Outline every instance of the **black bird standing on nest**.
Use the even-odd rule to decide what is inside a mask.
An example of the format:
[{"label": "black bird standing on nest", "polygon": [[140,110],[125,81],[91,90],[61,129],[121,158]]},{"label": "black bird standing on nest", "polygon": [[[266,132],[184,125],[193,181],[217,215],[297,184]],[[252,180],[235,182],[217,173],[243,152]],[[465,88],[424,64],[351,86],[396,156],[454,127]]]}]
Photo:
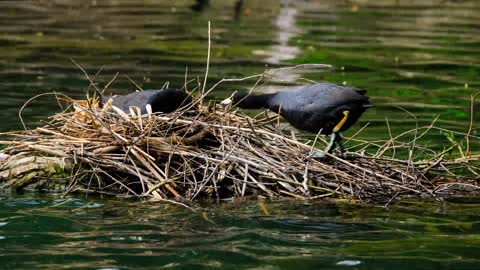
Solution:
[{"label": "black bird standing on nest", "polygon": [[[167,88],[168,89],[156,90],[146,90],[139,92],[134,92],[127,95],[119,96],[112,96],[112,105],[127,113],[129,112],[130,107],[135,106],[140,108],[142,114],[153,113],[170,113],[180,108],[188,106],[192,104],[193,98],[189,94],[182,90],[177,89]],[[103,104],[110,98],[108,97],[103,97]]]},{"label": "black bird standing on nest", "polygon": [[[343,156],[344,148],[341,142],[342,136],[340,132],[346,130],[356,122],[366,109],[375,106],[369,102],[369,98],[365,96],[366,90],[353,88],[329,83],[317,83],[299,89],[283,91],[274,93],[251,95],[247,92],[235,92],[232,97],[227,99],[222,102],[223,105],[232,104],[244,109],[255,109],[266,108],[278,113],[297,129],[320,134],[331,135],[331,139],[329,144],[324,151],[331,152],[338,145]],[[326,154],[322,152],[318,152],[313,155],[315,157],[322,157]]]}]

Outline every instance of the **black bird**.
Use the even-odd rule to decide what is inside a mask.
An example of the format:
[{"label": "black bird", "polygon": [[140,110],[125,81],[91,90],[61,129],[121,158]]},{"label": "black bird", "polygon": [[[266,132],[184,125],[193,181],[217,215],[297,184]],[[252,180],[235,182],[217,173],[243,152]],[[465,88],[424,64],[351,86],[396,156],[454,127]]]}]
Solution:
[{"label": "black bird", "polygon": [[[251,109],[255,109],[266,108],[278,113],[297,129],[315,133],[319,133],[327,135],[331,134],[331,139],[330,143],[325,150],[325,152],[331,152],[337,143],[343,156],[344,149],[341,142],[342,137],[340,132],[346,130],[356,122],[365,110],[374,106],[369,102],[369,98],[365,96],[366,90],[353,88],[329,83],[316,83],[299,89],[283,91],[274,93],[251,95],[247,92],[237,92],[230,98],[223,101],[223,105],[232,103],[240,108]],[[315,157],[321,157],[325,153],[316,153]]]},{"label": "black bird", "polygon": [[[129,110],[129,106],[133,106],[140,107],[142,114],[159,112],[164,113],[169,113],[181,108],[192,104],[193,98],[183,90],[168,88],[167,89],[157,90],[146,90],[139,92],[135,92],[122,96],[112,96],[113,101],[112,104],[128,114]],[[103,97],[103,104],[107,101],[109,97]]]}]

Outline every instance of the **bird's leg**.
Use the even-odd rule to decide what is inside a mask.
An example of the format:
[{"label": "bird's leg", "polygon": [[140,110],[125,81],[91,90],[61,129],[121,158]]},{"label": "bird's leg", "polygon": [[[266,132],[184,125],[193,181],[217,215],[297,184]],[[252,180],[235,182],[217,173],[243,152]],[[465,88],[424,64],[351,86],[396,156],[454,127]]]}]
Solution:
[{"label": "bird's leg", "polygon": [[[333,128],[331,137],[332,136],[333,137],[329,146],[331,147],[335,144],[339,147],[342,158],[344,155],[344,147],[341,141],[342,141],[342,136],[340,132],[341,129],[347,120],[349,115],[349,111],[345,110],[344,112],[343,110],[343,117],[335,127]],[[330,148],[327,150],[331,151],[335,148],[334,147],[330,149]]]},{"label": "bird's leg", "polygon": [[[321,151],[315,151],[311,156],[311,157],[316,158],[321,158],[325,157],[325,153],[331,153],[331,151],[335,148],[335,144],[339,141],[337,140],[341,140],[341,137],[336,133],[332,133],[330,136],[330,141],[325,150]],[[344,146],[340,147],[343,148],[343,147]],[[338,139],[339,137],[340,139]]]},{"label": "bird's leg", "polygon": [[311,154],[311,157],[314,158],[321,158],[325,157],[325,153],[329,152],[335,147],[333,147],[336,140],[336,133],[332,133],[330,136],[330,141],[328,145],[327,146],[324,151],[316,151]]},{"label": "bird's leg", "polygon": [[334,127],[332,132],[334,133],[338,133],[343,126],[347,120],[349,113],[349,111],[343,111],[343,115],[344,115],[343,117],[335,127]]},{"label": "bird's leg", "polygon": [[342,134],[339,131],[335,137],[335,144],[339,147],[340,151],[340,156],[343,157],[344,157],[344,155],[345,151],[344,146],[342,142],[343,138]]},{"label": "bird's leg", "polygon": [[337,145],[338,145],[340,149],[341,155],[342,157],[344,153],[344,148],[342,142],[341,144],[342,138],[342,134],[341,136],[340,130],[347,120],[348,119],[349,111],[343,111],[343,117],[333,129],[332,133],[330,136],[330,141],[329,143],[323,152],[316,151],[311,157],[318,158],[324,157],[326,152],[330,153],[330,152],[334,150],[336,144]]},{"label": "bird's leg", "polygon": [[330,153],[335,147],[335,145],[337,134],[336,132],[335,132],[330,135],[330,141],[326,148],[325,148],[324,152],[326,152]]}]

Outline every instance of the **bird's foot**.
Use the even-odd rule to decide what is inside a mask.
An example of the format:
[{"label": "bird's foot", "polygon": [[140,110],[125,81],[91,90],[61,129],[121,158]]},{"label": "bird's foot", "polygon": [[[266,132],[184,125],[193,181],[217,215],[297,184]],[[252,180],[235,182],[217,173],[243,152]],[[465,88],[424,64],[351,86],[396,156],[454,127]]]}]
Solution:
[{"label": "bird's foot", "polygon": [[314,152],[309,155],[309,158],[324,158],[326,155],[324,151],[316,151]]},{"label": "bird's foot", "polygon": [[[316,159],[325,158],[327,157],[326,152],[327,151],[316,151],[312,153],[306,158],[309,159]],[[345,153],[342,151],[340,151],[335,154],[338,158],[345,159],[346,159]]]}]

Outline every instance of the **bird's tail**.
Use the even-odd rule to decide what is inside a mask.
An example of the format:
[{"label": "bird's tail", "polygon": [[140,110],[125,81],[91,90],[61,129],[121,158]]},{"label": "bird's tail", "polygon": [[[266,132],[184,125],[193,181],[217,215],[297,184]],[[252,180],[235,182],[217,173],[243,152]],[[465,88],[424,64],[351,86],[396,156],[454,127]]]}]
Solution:
[{"label": "bird's tail", "polygon": [[358,88],[354,88],[355,91],[358,91],[356,92],[362,95],[366,94],[367,92],[367,90]]}]

